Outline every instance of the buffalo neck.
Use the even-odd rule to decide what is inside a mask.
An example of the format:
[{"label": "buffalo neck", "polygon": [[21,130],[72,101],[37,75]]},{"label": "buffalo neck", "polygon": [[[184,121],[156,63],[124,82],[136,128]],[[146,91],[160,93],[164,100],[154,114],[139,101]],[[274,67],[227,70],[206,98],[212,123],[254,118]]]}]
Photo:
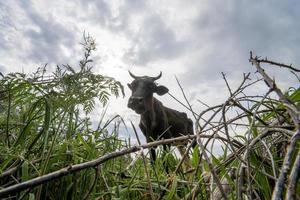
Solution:
[{"label": "buffalo neck", "polygon": [[161,110],[161,102],[155,98],[153,97],[152,97],[150,102],[149,103],[149,109],[141,115],[141,120],[145,127],[150,128],[152,130],[157,124],[157,118],[159,114],[160,116]]}]

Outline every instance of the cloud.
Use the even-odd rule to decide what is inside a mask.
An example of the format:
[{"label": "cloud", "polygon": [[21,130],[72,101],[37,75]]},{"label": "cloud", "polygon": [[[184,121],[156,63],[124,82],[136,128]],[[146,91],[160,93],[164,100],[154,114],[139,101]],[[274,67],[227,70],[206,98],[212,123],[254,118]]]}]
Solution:
[{"label": "cloud", "polygon": [[[6,5],[0,2],[0,30],[12,30],[16,27],[14,27],[11,19],[9,16],[10,11],[11,12],[10,8]],[[7,33],[8,35],[8,33],[4,31],[0,31],[0,50],[3,49],[3,50],[8,48],[7,39],[8,41]],[[1,50],[0,52],[1,54]]]},{"label": "cloud", "polygon": [[[126,70],[130,68],[139,75],[146,74],[153,75],[163,70],[163,76],[159,82],[168,87],[173,94],[180,93],[173,77],[176,75],[186,90],[187,96],[195,102],[197,98],[213,104],[222,98],[226,98],[226,86],[220,73],[224,71],[233,87],[238,84],[242,77],[243,72],[255,71],[248,61],[250,49],[256,54],[287,63],[300,64],[299,49],[300,38],[299,31],[300,5],[297,0],[287,1],[276,0],[271,3],[265,0],[243,1],[232,1],[221,2],[217,0],[187,1],[176,0],[170,1],[161,1],[157,0],[149,1],[130,0],[110,1],[99,0],[49,1],[40,1],[8,1],[0,3],[0,55],[2,59],[0,65],[5,67],[7,71],[18,71],[10,66],[21,66],[27,69],[33,66],[44,64],[76,63],[81,57],[79,44],[84,30],[91,33],[95,38],[98,45],[98,50],[95,54],[95,71],[114,77],[126,84],[130,79]],[[116,99],[111,106],[111,111],[122,114],[131,118],[133,114],[126,109],[126,99]],[[286,70],[281,73],[274,66],[266,69],[286,86],[300,83],[287,79]],[[177,104],[165,97],[158,97],[175,109],[181,109]]]},{"label": "cloud", "polygon": [[0,19],[0,25],[3,28],[0,32],[0,39],[1,43],[0,54],[5,54],[5,58],[1,63],[7,67],[5,68],[15,69],[20,68],[20,66],[28,68],[38,65],[42,65],[46,63],[55,64],[65,63],[70,60],[64,49],[69,48],[71,52],[79,41],[75,37],[75,35],[70,27],[73,24],[66,24],[60,23],[60,19],[44,13],[35,3],[27,1],[18,1],[16,2],[7,3],[7,5],[0,5],[0,9],[5,11]]},{"label": "cloud", "polygon": [[[271,57],[275,57],[283,55],[289,57],[288,59],[292,59],[297,62],[300,61],[299,58],[294,57],[300,49],[296,44],[300,42],[300,37],[297,33],[300,28],[300,24],[297,20],[300,16],[299,12],[294,9],[300,7],[299,3],[289,1],[289,2],[276,1],[271,4],[266,1],[262,1],[255,4],[241,2],[236,5],[232,13],[232,22],[231,24],[232,30],[226,31],[233,35],[236,38],[238,50],[242,50],[251,49],[255,51],[259,54],[264,54]],[[294,55],[288,55],[289,53],[287,49],[294,50]]]},{"label": "cloud", "polygon": [[133,0],[127,1],[127,0],[122,3],[119,1],[114,1],[92,0],[78,0],[76,4],[78,8],[84,14],[79,16],[78,19],[86,23],[90,23],[94,24],[98,26],[102,29],[107,29],[115,34],[125,32],[128,30],[128,21],[131,14],[136,15],[136,13],[144,8],[144,4],[143,1]]},{"label": "cloud", "polygon": [[300,37],[298,33],[300,26],[298,19],[300,14],[295,7],[299,8],[299,4],[277,1],[271,4],[266,1],[257,1],[253,2],[241,1],[230,1],[225,4],[215,1],[211,1],[191,22],[193,29],[189,31],[195,33],[191,39],[194,40],[198,48],[190,57],[190,59],[185,61],[187,69],[183,76],[185,80],[190,80],[190,85],[200,84],[204,82],[210,82],[213,84],[217,79],[221,79],[220,71],[222,71],[230,74],[236,78],[241,77],[242,72],[254,71],[248,61],[249,55],[249,51],[252,50],[258,55],[265,56],[286,62],[300,63],[299,55],[298,57]]},{"label": "cloud", "polygon": [[0,71],[1,73],[5,71],[5,66],[4,66],[0,64]]},{"label": "cloud", "polygon": [[98,23],[102,26],[107,26],[107,25],[111,20],[113,18],[111,10],[109,4],[102,0],[89,0],[85,1],[81,0],[82,1],[78,1],[78,6],[82,8],[86,15],[81,17],[84,21],[88,21],[92,20],[94,23]]},{"label": "cloud", "polygon": [[161,17],[154,15],[155,16],[146,17],[143,21],[139,31],[135,35],[130,38],[132,41],[133,45],[124,55],[124,59],[140,65],[145,65],[150,62],[154,62],[160,59],[171,59],[176,58],[181,55],[186,49],[186,42],[178,40],[173,30],[165,24]]},{"label": "cloud", "polygon": [[74,48],[76,41],[73,33],[69,30],[64,25],[59,23],[57,19],[51,17],[47,19],[35,8],[29,3],[22,2],[21,6],[26,12],[27,16],[35,28],[24,31],[24,37],[29,38],[31,46],[31,51],[27,53],[28,59],[38,62],[57,62],[63,60],[60,58],[65,56],[61,49],[61,46],[66,46],[69,48]]},{"label": "cloud", "polygon": [[110,2],[88,0],[90,1],[80,1],[80,5],[87,9],[87,16],[84,17],[84,20],[91,20],[95,23],[100,25],[100,28],[107,30],[112,34],[120,35],[126,39],[129,44],[123,53],[123,59],[126,63],[143,65],[163,59],[171,59],[176,58],[182,54],[187,49],[186,42],[178,38],[173,26],[169,26],[165,18],[155,11],[157,8],[149,3],[148,4],[142,1],[126,1],[118,4]]}]

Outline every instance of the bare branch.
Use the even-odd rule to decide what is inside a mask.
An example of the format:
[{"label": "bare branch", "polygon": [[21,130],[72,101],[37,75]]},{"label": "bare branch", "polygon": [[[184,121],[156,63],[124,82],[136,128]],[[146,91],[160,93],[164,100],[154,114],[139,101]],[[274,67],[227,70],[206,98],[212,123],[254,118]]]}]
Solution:
[{"label": "bare branch", "polygon": [[221,72],[222,75],[227,87],[231,97],[232,95],[233,97],[233,94],[228,82],[226,78],[226,74],[223,72]]},{"label": "bare branch", "polygon": [[286,199],[296,199],[295,196],[295,194],[297,186],[297,181],[299,180],[300,176],[300,154],[298,154],[293,167],[290,174],[288,188],[286,196]]},{"label": "bare branch", "polygon": [[3,197],[10,194],[24,190],[28,188],[34,187],[47,182],[57,179],[62,177],[88,168],[95,167],[109,160],[135,152],[139,151],[140,150],[149,148],[165,144],[169,144],[178,142],[183,141],[189,140],[195,137],[197,137],[193,135],[188,135],[190,136],[183,136],[175,138],[170,139],[166,139],[153,142],[142,145],[134,146],[110,153],[98,158],[97,159],[82,163],[69,166],[53,172],[39,177],[34,178],[30,180],[14,185],[8,187],[1,190],[0,191],[0,197]]},{"label": "bare branch", "polygon": [[[261,74],[264,79],[265,82],[270,89],[270,90],[275,91],[279,98],[287,109],[296,127],[296,131],[293,135],[290,141],[290,145],[288,147],[287,152],[285,155],[281,171],[273,192],[272,199],[282,199],[283,194],[284,190],[284,185],[289,171],[292,164],[292,157],[299,139],[300,139],[300,108],[298,107],[286,97],[283,93],[277,86],[274,80],[271,79],[262,68],[260,65],[260,62],[265,62],[268,60],[267,59],[263,60],[256,58],[258,57],[253,58],[252,52],[250,52],[250,59],[249,61],[256,66],[257,71]],[[272,62],[267,62],[267,63],[271,64],[275,64],[278,65],[278,63]],[[294,168],[297,163],[294,163]]]},{"label": "bare branch", "polygon": [[282,168],[278,179],[276,183],[275,188],[273,192],[272,198],[273,200],[282,199],[283,192],[284,188],[285,181],[292,161],[292,156],[297,143],[300,138],[300,131],[299,131],[292,137],[291,142],[291,143],[289,146],[286,154],[284,160]]},{"label": "bare branch", "polygon": [[294,67],[292,67],[292,64],[288,65],[281,63],[276,62],[269,60],[266,58],[264,59],[257,59],[258,62],[272,64],[270,65],[274,65],[285,68],[292,70],[296,72],[300,72],[300,69],[298,69]]}]

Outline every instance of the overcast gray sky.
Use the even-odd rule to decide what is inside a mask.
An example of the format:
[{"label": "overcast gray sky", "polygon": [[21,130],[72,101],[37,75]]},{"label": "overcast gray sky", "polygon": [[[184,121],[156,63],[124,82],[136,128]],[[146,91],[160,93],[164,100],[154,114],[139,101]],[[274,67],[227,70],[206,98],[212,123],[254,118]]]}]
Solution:
[{"label": "overcast gray sky", "polygon": [[[5,73],[18,71],[29,72],[47,63],[50,68],[60,64],[68,64],[76,66],[81,57],[81,43],[83,31],[89,32],[96,40],[98,49],[93,56],[95,63],[94,72],[111,76],[121,81],[124,85],[131,80],[128,74],[129,69],[137,75],[156,75],[162,70],[163,75],[159,82],[169,88],[171,93],[182,100],[179,88],[174,77],[176,75],[184,88],[187,96],[197,112],[201,112],[201,107],[197,102],[197,98],[211,105],[224,101],[229,96],[220,72],[225,72],[230,84],[234,88],[242,78],[243,72],[256,72],[248,61],[249,51],[253,50],[255,54],[289,64],[300,65],[300,1],[294,0],[287,1],[277,0],[270,1],[262,0],[253,0],[249,1],[241,0],[184,0],[155,0],[151,1],[133,0],[75,0],[69,1],[57,0],[53,1],[31,0],[10,0],[0,2],[0,71]],[[107,115],[121,114],[125,120],[132,120],[138,124],[138,116],[126,107],[127,101],[130,94],[126,87],[126,98],[112,99]],[[280,87],[285,88],[299,84],[291,75],[289,79],[286,70],[280,73],[272,67],[267,67],[275,75]],[[159,97],[165,105],[184,111],[186,110],[169,96]],[[93,113],[96,119],[98,113]],[[259,75],[253,74],[254,78]]]}]

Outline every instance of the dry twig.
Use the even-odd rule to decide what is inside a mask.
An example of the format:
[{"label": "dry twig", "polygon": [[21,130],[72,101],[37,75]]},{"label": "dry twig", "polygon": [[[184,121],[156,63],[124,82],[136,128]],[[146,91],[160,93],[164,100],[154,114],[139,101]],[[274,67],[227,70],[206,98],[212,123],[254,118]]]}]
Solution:
[{"label": "dry twig", "polygon": [[[285,155],[284,160],[280,174],[275,186],[272,197],[272,199],[282,199],[284,189],[284,185],[289,171],[292,164],[292,157],[299,139],[300,139],[300,110],[294,103],[289,100],[277,86],[274,80],[272,80],[262,68],[260,65],[260,62],[266,62],[266,60],[260,60],[256,57],[253,57],[252,52],[250,52],[250,62],[252,62],[256,67],[257,71],[261,74],[264,79],[264,80],[268,87],[278,95],[280,100],[281,100],[288,111],[296,127],[296,130],[292,137],[290,141],[290,145],[288,147],[287,152]],[[277,62],[277,65],[281,66],[285,66],[282,64],[278,64]],[[274,64],[274,62],[272,63],[269,62],[267,63]],[[297,165],[297,163],[294,163],[294,165]],[[289,196],[292,193],[288,193]]]}]

